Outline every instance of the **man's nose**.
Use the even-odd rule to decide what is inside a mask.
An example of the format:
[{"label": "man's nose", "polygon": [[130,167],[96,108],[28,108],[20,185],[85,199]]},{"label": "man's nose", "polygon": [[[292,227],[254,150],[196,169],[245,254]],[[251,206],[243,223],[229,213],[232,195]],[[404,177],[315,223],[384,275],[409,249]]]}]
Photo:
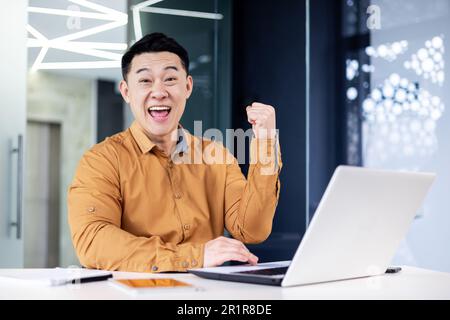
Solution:
[{"label": "man's nose", "polygon": [[160,100],[165,98],[169,95],[168,94],[163,85],[158,81],[154,83],[151,94],[151,98]]}]

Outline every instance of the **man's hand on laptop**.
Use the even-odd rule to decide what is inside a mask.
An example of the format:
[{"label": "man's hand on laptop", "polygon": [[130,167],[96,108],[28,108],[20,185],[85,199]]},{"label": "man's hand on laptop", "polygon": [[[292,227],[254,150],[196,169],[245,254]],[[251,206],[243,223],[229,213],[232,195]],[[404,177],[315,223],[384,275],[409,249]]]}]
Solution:
[{"label": "man's hand on laptop", "polygon": [[242,242],[235,239],[231,239],[222,236],[215,239],[209,241],[205,244],[204,253],[204,260],[203,267],[212,267],[219,266],[228,261],[234,261],[247,262],[252,265],[256,265],[259,259],[249,251]]}]

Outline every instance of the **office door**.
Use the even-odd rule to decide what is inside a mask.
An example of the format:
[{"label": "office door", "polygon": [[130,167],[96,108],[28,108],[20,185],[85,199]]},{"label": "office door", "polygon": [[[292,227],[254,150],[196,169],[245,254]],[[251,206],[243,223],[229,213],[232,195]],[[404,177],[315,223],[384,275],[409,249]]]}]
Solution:
[{"label": "office door", "polygon": [[23,195],[23,161],[24,157],[23,150],[26,119],[26,90],[27,58],[26,41],[27,35],[25,29],[27,17],[26,10],[27,0],[3,1],[0,14],[0,50],[2,57],[0,61],[0,69],[2,73],[0,80],[0,205],[0,267],[21,267],[23,263],[22,211]]},{"label": "office door", "polygon": [[25,165],[25,188],[24,209],[26,213],[26,220],[23,225],[24,231],[24,268],[46,268],[59,266],[59,222],[60,206],[59,202],[60,194],[60,147],[61,141],[59,124],[42,122],[28,121],[27,128],[26,158]]}]

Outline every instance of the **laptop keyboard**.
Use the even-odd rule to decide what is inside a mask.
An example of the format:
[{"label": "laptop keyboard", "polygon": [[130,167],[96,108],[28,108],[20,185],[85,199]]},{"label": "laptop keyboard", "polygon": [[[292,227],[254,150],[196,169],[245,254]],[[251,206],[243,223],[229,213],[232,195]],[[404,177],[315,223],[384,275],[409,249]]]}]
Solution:
[{"label": "laptop keyboard", "polygon": [[246,274],[265,275],[269,275],[267,276],[276,275],[281,275],[286,273],[288,268],[289,267],[279,267],[275,268],[261,269],[256,270],[252,270],[236,272],[235,273],[242,274]]}]

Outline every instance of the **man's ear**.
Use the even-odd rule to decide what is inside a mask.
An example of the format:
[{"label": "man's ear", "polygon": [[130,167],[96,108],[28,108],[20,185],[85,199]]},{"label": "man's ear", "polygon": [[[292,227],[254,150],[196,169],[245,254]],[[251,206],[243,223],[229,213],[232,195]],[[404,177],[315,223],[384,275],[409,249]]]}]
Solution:
[{"label": "man's ear", "polygon": [[119,89],[123,98],[124,99],[126,103],[128,103],[130,102],[129,95],[129,91],[127,83],[125,80],[121,80],[121,81],[119,85]]},{"label": "man's ear", "polygon": [[186,99],[188,99],[190,96],[192,92],[193,88],[193,80],[192,76],[188,75],[187,77],[187,81],[186,85],[187,93]]}]

